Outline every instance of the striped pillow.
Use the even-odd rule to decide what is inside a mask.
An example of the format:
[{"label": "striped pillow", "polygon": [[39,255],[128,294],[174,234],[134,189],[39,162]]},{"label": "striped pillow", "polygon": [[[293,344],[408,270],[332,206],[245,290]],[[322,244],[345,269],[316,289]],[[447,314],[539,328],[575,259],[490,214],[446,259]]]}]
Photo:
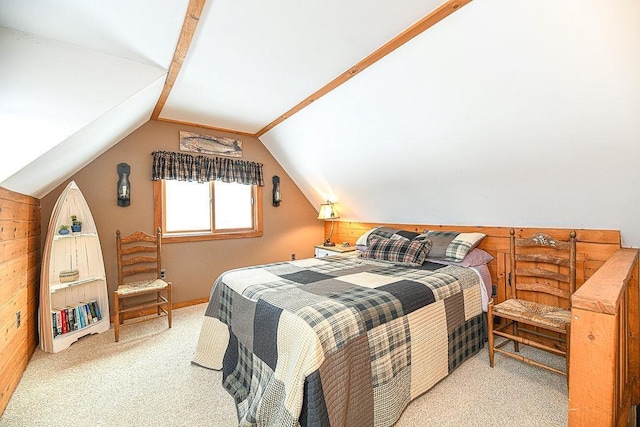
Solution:
[{"label": "striped pillow", "polygon": [[361,257],[407,265],[412,266],[421,266],[425,260],[431,247],[431,243],[428,239],[416,240],[385,238],[372,234],[368,240],[368,246],[365,251],[361,254]]}]

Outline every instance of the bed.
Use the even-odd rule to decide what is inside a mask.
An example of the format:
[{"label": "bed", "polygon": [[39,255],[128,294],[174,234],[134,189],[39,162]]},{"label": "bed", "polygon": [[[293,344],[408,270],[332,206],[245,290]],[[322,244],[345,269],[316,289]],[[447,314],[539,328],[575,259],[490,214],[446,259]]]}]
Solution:
[{"label": "bed", "polygon": [[[223,386],[235,399],[240,425],[281,426],[310,425],[339,425],[388,426],[396,422],[409,402],[429,389],[484,346],[483,303],[491,284],[482,283],[482,268],[462,266],[455,257],[447,259],[430,259],[411,252],[412,257],[397,257],[398,251],[389,250],[389,245],[413,245],[414,250],[423,241],[436,254],[440,246],[447,248],[460,243],[462,233],[450,234],[443,239],[400,235],[390,230],[378,230],[379,236],[366,236],[370,248],[341,255],[270,264],[228,271],[215,281],[205,315],[193,363],[223,372]],[[455,250],[461,262],[483,236],[475,237]]]}]

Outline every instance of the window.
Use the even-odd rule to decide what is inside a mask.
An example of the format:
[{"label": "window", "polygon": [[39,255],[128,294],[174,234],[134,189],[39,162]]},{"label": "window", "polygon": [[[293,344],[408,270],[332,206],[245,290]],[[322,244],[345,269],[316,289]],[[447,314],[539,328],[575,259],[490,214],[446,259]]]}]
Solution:
[{"label": "window", "polygon": [[163,242],[191,241],[215,239],[254,237],[262,236],[262,218],[261,187],[254,185],[246,185],[213,181],[205,183],[171,180],[154,181],[155,217],[156,226],[163,228]]}]

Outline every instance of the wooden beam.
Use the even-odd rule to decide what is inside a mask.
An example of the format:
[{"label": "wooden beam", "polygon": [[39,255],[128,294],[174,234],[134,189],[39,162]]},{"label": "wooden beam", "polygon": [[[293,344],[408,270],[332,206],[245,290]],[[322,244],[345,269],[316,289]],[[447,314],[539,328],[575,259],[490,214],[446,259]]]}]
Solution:
[{"label": "wooden beam", "polygon": [[432,12],[382,46],[327,84],[266,126],[253,136],[259,137],[312,103],[347,81],[359,73],[395,50],[462,7],[471,2],[471,0],[449,0]]},{"label": "wooden beam", "polygon": [[195,123],[163,118],[157,118],[156,120],[158,121],[176,124],[195,127],[222,132],[234,134],[244,136],[254,137],[255,135],[254,133],[246,132],[224,128]]},{"label": "wooden beam", "polygon": [[187,9],[181,32],[167,76],[162,92],[152,114],[151,118],[157,120],[165,104],[176,80],[188,51],[204,6],[205,0],[190,0]]}]

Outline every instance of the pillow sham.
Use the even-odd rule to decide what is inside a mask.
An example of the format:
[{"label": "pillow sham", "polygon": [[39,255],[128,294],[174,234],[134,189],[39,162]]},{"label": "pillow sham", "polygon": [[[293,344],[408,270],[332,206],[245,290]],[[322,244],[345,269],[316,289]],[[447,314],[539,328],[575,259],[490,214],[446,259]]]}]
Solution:
[{"label": "pillow sham", "polygon": [[421,266],[424,262],[431,247],[431,243],[428,239],[416,240],[410,240],[402,238],[386,238],[373,234],[368,237],[368,246],[364,252],[360,255],[361,257],[384,261],[387,261],[399,264],[413,266]]},{"label": "pillow sham", "polygon": [[483,250],[478,248],[473,248],[461,262],[449,261],[438,259],[431,258],[429,253],[427,260],[437,263],[445,265],[455,265],[465,267],[472,267],[489,264],[488,263],[495,258],[488,253]]},{"label": "pillow sham", "polygon": [[415,240],[426,239],[430,240],[432,244],[429,253],[429,258],[457,262],[462,262],[468,253],[477,246],[486,235],[483,233],[472,232],[474,233],[463,233],[455,231],[426,231],[415,238]]},{"label": "pillow sham", "polygon": [[381,226],[377,226],[379,227],[374,227],[369,230],[360,236],[355,243],[356,249],[362,251],[366,250],[367,246],[368,236],[372,233],[377,229],[381,228]]},{"label": "pillow sham", "polygon": [[371,235],[378,235],[376,236],[392,239],[403,239],[410,240],[414,238],[420,234],[418,233],[399,229],[390,227],[382,226],[378,226],[371,229],[362,235],[358,238],[355,245],[357,250],[358,249],[361,251],[365,251],[368,245],[368,240]]}]

